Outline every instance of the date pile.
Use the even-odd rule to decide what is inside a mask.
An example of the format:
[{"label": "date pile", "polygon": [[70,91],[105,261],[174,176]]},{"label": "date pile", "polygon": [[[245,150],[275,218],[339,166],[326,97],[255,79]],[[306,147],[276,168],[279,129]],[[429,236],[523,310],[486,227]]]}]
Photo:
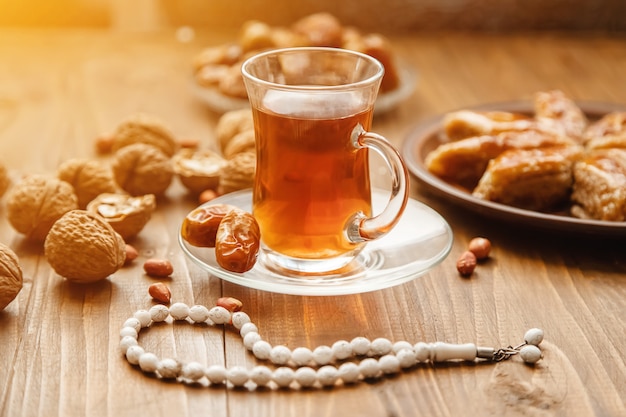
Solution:
[{"label": "date pile", "polygon": [[181,228],[181,236],[193,246],[215,248],[215,255],[217,263],[223,268],[231,272],[242,273],[252,269],[256,261],[260,246],[260,228],[253,215],[234,206],[226,204],[214,204],[193,209],[185,218]]}]

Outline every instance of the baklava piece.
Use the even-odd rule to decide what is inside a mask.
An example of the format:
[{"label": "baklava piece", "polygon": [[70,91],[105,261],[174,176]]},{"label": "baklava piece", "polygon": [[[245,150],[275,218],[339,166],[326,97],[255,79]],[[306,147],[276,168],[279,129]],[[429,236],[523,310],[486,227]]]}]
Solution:
[{"label": "baklava piece", "polygon": [[486,112],[467,110],[459,110],[445,115],[442,121],[444,134],[448,140],[455,141],[475,136],[490,135],[495,135],[507,131],[522,131],[531,129],[536,123],[530,118],[521,114],[502,111],[486,111]]},{"label": "baklava piece", "polygon": [[548,134],[532,130],[527,131],[508,131],[495,136],[488,135],[469,138],[442,144],[428,154],[425,159],[426,168],[435,175],[446,181],[471,190],[475,187],[488,165],[489,161],[508,149],[524,149],[541,148],[557,146],[575,146],[575,142],[567,138]]},{"label": "baklava piece", "polygon": [[568,201],[572,186],[572,167],[575,160],[581,157],[583,150],[578,146],[568,146],[566,147],[556,147],[532,149],[512,149],[504,152],[489,162],[487,169],[472,193],[475,197],[529,210],[542,211],[554,210]]},{"label": "baklava piece", "polygon": [[626,149],[626,112],[613,112],[606,115],[597,121],[591,124],[586,130],[584,135],[585,145],[588,150],[612,148],[622,148]]},{"label": "baklava piece", "polygon": [[594,151],[582,160],[576,163],[573,170],[574,180],[572,198],[573,204],[571,212],[574,217],[611,221],[626,221],[626,149],[614,148]]},{"label": "baklava piece", "polygon": [[542,129],[552,130],[561,135],[567,136],[581,143],[583,140],[583,134],[588,124],[587,118],[576,103],[561,91],[557,90],[541,92],[535,93],[534,102],[535,118],[542,127]]}]

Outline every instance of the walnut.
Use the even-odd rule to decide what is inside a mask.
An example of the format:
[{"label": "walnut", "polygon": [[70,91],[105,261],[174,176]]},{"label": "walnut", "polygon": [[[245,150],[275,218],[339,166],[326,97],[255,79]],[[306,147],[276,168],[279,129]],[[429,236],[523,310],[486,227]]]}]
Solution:
[{"label": "walnut", "polygon": [[297,21],[292,26],[292,30],[296,33],[306,36],[312,46],[340,47],[342,40],[342,26],[339,20],[333,14],[322,12],[312,14],[304,17]]},{"label": "walnut", "polygon": [[219,119],[216,126],[216,134],[219,144],[220,149],[223,153],[228,143],[234,136],[243,131],[247,130],[254,129],[254,125],[252,113],[251,109],[245,108],[247,109],[235,110],[224,113]]},{"label": "walnut", "polygon": [[8,171],[4,165],[0,163],[0,197],[2,197],[8,189],[11,183],[10,177]]},{"label": "walnut", "polygon": [[32,175],[26,177],[15,185],[7,195],[7,217],[11,225],[20,233],[25,234],[30,240],[43,242],[48,232],[56,220],[69,211],[78,208],[78,200],[72,186],[68,183],[53,177],[38,175]]},{"label": "walnut", "polygon": [[230,66],[239,61],[242,57],[243,52],[241,46],[234,44],[223,44],[225,45],[214,46],[203,49],[193,60],[193,65],[194,71],[197,71],[208,65],[221,65]]},{"label": "walnut", "polygon": [[307,37],[297,33],[287,28],[279,27],[273,27],[271,34],[272,43],[275,48],[283,48],[294,47],[307,46],[311,44]]},{"label": "walnut", "polygon": [[120,187],[125,191],[134,196],[153,194],[157,196],[164,194],[166,190],[170,185],[174,175],[171,160],[169,157],[156,147],[143,143],[136,143],[131,145],[124,147],[117,151],[112,162],[112,169],[115,180]]},{"label": "walnut", "polygon": [[9,247],[1,243],[0,244],[0,312],[13,300],[14,300],[22,288],[23,284],[23,276],[18,257]]},{"label": "walnut", "polygon": [[116,272],[124,264],[126,253],[124,241],[103,218],[83,210],[72,210],[64,215],[54,224],[44,242],[44,251],[46,259],[57,274],[71,281],[82,283],[94,282],[105,278]]},{"label": "walnut", "polygon": [[75,158],[68,160],[61,164],[57,172],[58,178],[72,185],[77,196],[79,208],[84,209],[88,203],[100,194],[105,193],[114,193],[117,188],[110,167],[100,161]]},{"label": "walnut", "polygon": [[255,133],[254,129],[249,129],[240,132],[234,136],[230,140],[223,151],[224,157],[228,159],[232,158],[236,154],[246,152],[255,152],[256,148]]},{"label": "walnut", "polygon": [[246,89],[241,71],[243,61],[232,65],[224,75],[218,84],[218,88],[220,92],[228,96],[246,99],[248,98]]},{"label": "walnut", "polygon": [[395,60],[395,56],[390,41],[385,37],[379,34],[368,34],[363,37],[363,42],[362,49],[355,48],[356,51],[362,52],[375,58],[384,66],[385,71],[380,88],[381,92],[387,92],[398,88],[400,84],[400,73]]},{"label": "walnut", "polygon": [[134,237],[143,229],[150,219],[156,207],[156,200],[153,194],[135,197],[123,194],[109,193],[103,193],[90,202],[87,206],[86,210],[91,213],[99,215],[105,219],[112,227],[126,242]]},{"label": "walnut", "polygon": [[270,48],[275,46],[272,37],[272,28],[266,23],[256,20],[251,20],[244,23],[242,26],[239,43],[245,52]]},{"label": "walnut", "polygon": [[160,120],[153,116],[147,114],[139,113],[127,119],[119,125],[114,133],[115,140],[112,147],[113,153],[126,146],[137,143],[145,143],[156,147],[169,156],[173,156],[179,146],[173,135],[164,125]]},{"label": "walnut", "polygon": [[198,194],[208,189],[216,189],[218,185],[220,176],[220,171],[226,162],[223,157],[209,150],[197,151],[190,149],[183,149],[176,154],[172,160],[173,162],[174,172],[178,175],[181,182],[190,192]]},{"label": "walnut", "polygon": [[206,65],[197,71],[195,75],[195,79],[198,84],[205,87],[210,87],[219,85],[220,81],[229,73],[230,67],[226,65],[219,65]]},{"label": "walnut", "polygon": [[235,155],[227,161],[227,164],[222,168],[218,190],[218,194],[224,194],[243,189],[252,187],[254,182],[254,178],[256,166],[256,154],[249,152],[243,152]]}]

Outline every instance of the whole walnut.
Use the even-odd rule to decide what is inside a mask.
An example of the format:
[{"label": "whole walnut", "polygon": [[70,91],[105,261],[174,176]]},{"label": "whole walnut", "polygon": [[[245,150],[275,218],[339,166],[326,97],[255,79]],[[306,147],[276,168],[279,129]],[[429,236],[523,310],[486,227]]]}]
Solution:
[{"label": "whole walnut", "polygon": [[292,26],[292,30],[296,33],[305,36],[309,41],[310,45],[315,46],[336,47],[340,47],[342,43],[342,32],[343,28],[341,23],[333,14],[322,12],[308,15],[295,22]]},{"label": "whole walnut", "polygon": [[137,143],[144,143],[154,146],[159,149],[168,156],[174,155],[178,148],[178,144],[174,136],[159,119],[154,116],[143,113],[139,113],[130,117],[118,125],[114,133],[114,139],[112,147],[113,153],[126,146]]},{"label": "whole walnut", "polygon": [[53,225],[44,242],[44,251],[47,261],[57,274],[71,281],[82,283],[94,282],[106,278],[123,266],[126,256],[126,246],[124,241],[102,217],[83,210],[72,210],[64,215]]},{"label": "whole walnut", "polygon": [[103,193],[114,193],[117,188],[110,167],[100,161],[76,158],[68,160],[61,164],[58,169],[57,174],[58,178],[72,185],[77,196],[79,208],[84,209],[91,200]]},{"label": "whole walnut", "polygon": [[248,20],[242,26],[239,38],[239,42],[244,52],[256,50],[260,50],[270,48],[275,46],[272,37],[272,27],[266,23],[256,20]]},{"label": "whole walnut", "polygon": [[23,284],[23,276],[18,257],[9,247],[1,243],[0,244],[0,311],[4,309],[12,300],[14,300],[22,288]]},{"label": "whole walnut", "polygon": [[5,166],[1,163],[0,164],[0,197],[2,197],[8,189],[11,183],[10,177],[8,171]]},{"label": "whole walnut", "polygon": [[126,241],[130,240],[138,234],[143,229],[150,219],[156,207],[156,200],[153,194],[135,197],[123,194],[109,193],[103,193],[91,201],[87,206],[86,210],[91,213],[99,215],[105,219],[112,227]]},{"label": "whole walnut", "polygon": [[222,169],[218,189],[218,194],[224,194],[252,187],[254,183],[256,164],[256,154],[249,152],[235,154],[226,164]]},{"label": "whole walnut", "polygon": [[220,92],[228,96],[246,99],[248,98],[246,89],[241,71],[242,61],[231,66],[224,74],[218,84],[218,88]]},{"label": "whole walnut", "polygon": [[78,200],[73,188],[70,184],[55,177],[42,175],[31,175],[26,177],[12,187],[6,197],[7,217],[10,224],[20,233],[25,234],[30,240],[43,242],[52,225],[65,213],[78,208]]},{"label": "whole walnut", "polygon": [[136,143],[119,149],[115,154],[111,165],[115,181],[123,190],[134,196],[153,194],[157,196],[164,194],[171,183],[174,175],[171,159],[158,148],[144,143]]},{"label": "whole walnut", "polygon": [[243,53],[241,46],[235,43],[230,43],[204,48],[199,54],[194,57],[193,64],[194,71],[197,71],[208,65],[208,66],[219,65],[230,66],[241,60]]},{"label": "whole walnut", "polygon": [[200,85],[206,87],[211,87],[218,86],[223,78],[229,75],[230,67],[226,65],[219,65],[206,65],[198,70],[194,75],[196,82]]},{"label": "whole walnut", "polygon": [[249,129],[240,132],[233,136],[227,144],[223,151],[224,157],[228,159],[232,158],[236,154],[246,152],[256,152],[256,148],[255,129]]},{"label": "whole walnut", "polygon": [[236,135],[241,132],[254,129],[254,125],[252,111],[248,108],[245,109],[235,110],[224,113],[219,119],[216,126],[216,134],[219,144],[220,149],[223,153],[230,140]]}]

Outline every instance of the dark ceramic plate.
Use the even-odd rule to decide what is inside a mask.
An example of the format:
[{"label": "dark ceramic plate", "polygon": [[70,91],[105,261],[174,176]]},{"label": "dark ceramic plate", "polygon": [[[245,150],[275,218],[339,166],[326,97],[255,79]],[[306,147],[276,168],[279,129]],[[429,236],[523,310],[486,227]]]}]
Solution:
[{"label": "dark ceramic plate", "polygon": [[[574,233],[608,236],[626,237],[626,222],[616,222],[582,219],[577,218],[566,215],[545,213],[521,209],[485,200],[474,197],[468,192],[450,184],[430,173],[424,165],[424,161],[428,153],[442,143],[440,137],[443,115],[434,118],[419,124],[410,133],[403,144],[401,151],[410,172],[415,175],[421,184],[425,186],[431,191],[453,203],[483,215],[518,224],[525,224],[534,228],[538,227]],[[596,119],[612,111],[626,111],[626,105],[602,103],[577,103],[580,107],[591,120]],[[513,102],[497,103],[473,107],[472,110],[499,110],[529,114],[533,113],[532,102]]]}]

